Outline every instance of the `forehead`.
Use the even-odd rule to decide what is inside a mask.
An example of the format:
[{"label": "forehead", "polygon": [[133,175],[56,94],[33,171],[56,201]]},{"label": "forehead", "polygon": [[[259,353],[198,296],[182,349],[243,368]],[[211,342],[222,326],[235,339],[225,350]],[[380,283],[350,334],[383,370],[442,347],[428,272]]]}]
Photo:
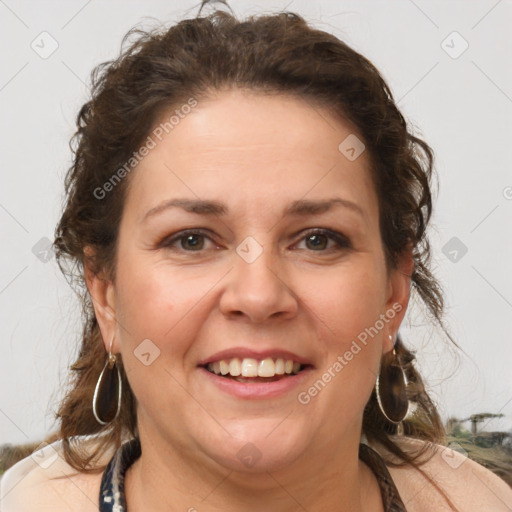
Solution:
[{"label": "forehead", "polygon": [[289,202],[303,198],[312,199],[342,194],[348,200],[364,204],[366,209],[377,209],[376,197],[369,169],[369,159],[364,151],[356,160],[349,160],[339,149],[340,144],[349,137],[354,137],[355,130],[350,124],[332,116],[329,111],[301,98],[285,95],[269,95],[236,89],[219,93],[198,103],[189,113],[174,117],[174,124],[165,125],[174,111],[165,114],[150,134],[155,145],[133,171],[126,206],[139,217],[162,201],[175,197],[215,199],[242,205],[256,214],[262,208],[282,207],[283,202]]}]

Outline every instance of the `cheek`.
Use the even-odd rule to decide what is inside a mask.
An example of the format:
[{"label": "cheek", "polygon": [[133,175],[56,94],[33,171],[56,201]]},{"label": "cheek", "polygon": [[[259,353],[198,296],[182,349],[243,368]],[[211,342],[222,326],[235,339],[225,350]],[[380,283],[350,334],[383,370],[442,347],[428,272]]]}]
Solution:
[{"label": "cheek", "polygon": [[179,392],[180,388],[172,376],[180,375],[185,355],[189,347],[190,336],[186,334],[186,322],[181,321],[192,306],[192,298],[187,296],[187,288],[167,270],[144,257],[125,250],[116,270],[116,314],[119,326],[119,334],[124,367],[132,389],[142,410],[154,415],[162,414],[161,405],[170,403],[176,408],[185,398]]},{"label": "cheek", "polygon": [[305,277],[296,276],[298,280],[302,280],[303,297],[309,307],[313,309],[315,316],[322,321],[329,339],[342,347],[352,337],[356,336],[366,328],[372,326],[379,317],[385,302],[385,278],[381,265],[368,255],[360,258],[356,264],[348,264],[328,273]]},{"label": "cheek", "polygon": [[126,257],[117,269],[116,302],[116,312],[120,323],[135,337],[160,337],[163,331],[171,327],[171,319],[174,306],[179,299],[169,282],[156,273],[151,267],[144,267],[135,260]]},{"label": "cheek", "polygon": [[[132,380],[139,374],[145,379],[154,374],[154,370],[162,365],[165,354],[169,354],[171,361],[176,362],[182,359],[181,355],[187,348],[182,340],[183,336],[179,335],[180,324],[179,317],[185,314],[188,301],[184,295],[186,290],[172,278],[169,272],[166,273],[161,265],[155,265],[149,256],[129,247],[121,248],[123,257],[119,258],[116,271],[116,316],[118,320],[123,359],[127,372],[132,372]],[[136,356],[150,352],[149,358],[151,366],[141,368],[141,361]]]},{"label": "cheek", "polygon": [[326,384],[319,383],[305,392],[311,397],[322,396],[317,405],[321,404],[341,421],[353,419],[356,412],[360,412],[368,399],[377,377],[381,353],[382,325],[381,316],[385,302],[385,272],[379,263],[368,257],[366,265],[360,259],[358,265],[348,265],[337,272],[312,281],[307,289],[307,304],[314,314],[312,317],[318,319],[319,336],[322,340],[323,357],[320,379]]},{"label": "cheek", "polygon": [[204,298],[224,273],[213,271],[205,273],[204,269],[182,271],[162,261],[155,261],[147,255],[139,254],[135,251],[125,250],[123,259],[118,264],[116,290],[116,313],[120,324],[125,328],[121,334],[124,341],[129,340],[129,346],[136,345],[146,338],[150,339],[162,350],[174,355],[181,354],[189,348],[198,327],[198,315],[202,314]]}]

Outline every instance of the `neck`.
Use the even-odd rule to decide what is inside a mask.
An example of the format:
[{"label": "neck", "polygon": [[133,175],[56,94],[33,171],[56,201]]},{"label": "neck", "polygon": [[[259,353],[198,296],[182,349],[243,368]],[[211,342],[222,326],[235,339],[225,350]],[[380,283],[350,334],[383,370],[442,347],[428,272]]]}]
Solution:
[{"label": "neck", "polygon": [[125,477],[125,492],[130,512],[182,510],[192,512],[214,512],[230,510],[285,512],[304,510],[315,512],[330,510],[341,512],[360,512],[364,510],[383,511],[378,484],[371,470],[358,459],[359,434],[349,442],[340,443],[340,447],[334,451],[332,445],[327,445],[322,449],[311,449],[292,464],[278,471],[244,472],[233,471],[209,459],[202,458],[197,453],[171,448],[156,433],[139,429],[142,455],[128,470]]}]

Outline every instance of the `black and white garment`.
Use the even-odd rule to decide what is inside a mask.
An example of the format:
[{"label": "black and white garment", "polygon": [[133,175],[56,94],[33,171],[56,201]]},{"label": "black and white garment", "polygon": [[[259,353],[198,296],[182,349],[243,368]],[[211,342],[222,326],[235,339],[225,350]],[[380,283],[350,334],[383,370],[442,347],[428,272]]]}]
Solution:
[{"label": "black and white garment", "polygon": [[[141,447],[139,438],[135,438],[120,445],[104,471],[101,483],[100,494],[99,512],[127,512],[124,488],[124,482],[126,471],[141,455]],[[378,481],[384,506],[385,512],[407,512],[403,502],[383,460],[377,452],[362,442],[359,446],[359,457],[374,473]]]}]

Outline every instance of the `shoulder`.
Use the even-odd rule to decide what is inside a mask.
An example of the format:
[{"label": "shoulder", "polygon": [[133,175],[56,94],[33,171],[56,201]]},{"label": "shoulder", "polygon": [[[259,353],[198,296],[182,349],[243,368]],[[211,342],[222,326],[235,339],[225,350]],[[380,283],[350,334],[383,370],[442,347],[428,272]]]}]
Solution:
[{"label": "shoulder", "polygon": [[[0,500],[2,512],[25,512],[32,511],[37,503],[37,509],[42,512],[59,512],[63,511],[98,512],[99,492],[102,474],[98,473],[90,474],[78,472],[65,461],[61,439],[50,444],[42,443],[39,448],[29,456],[19,461],[5,472],[0,479]],[[77,438],[81,449],[92,450],[97,442],[97,438],[86,436]],[[96,462],[100,464],[107,464],[116,449],[112,448],[104,452]]]},{"label": "shoulder", "polygon": [[[416,439],[395,437],[394,441],[405,451],[413,453],[424,447],[426,455],[419,460],[428,460],[423,464],[419,465],[420,471],[410,465],[399,467],[387,466],[404,503],[410,512],[445,511],[453,511],[436,487],[436,485],[442,490],[456,508],[461,512],[479,512],[486,510],[509,512],[512,508],[512,488],[508,486],[506,482],[485,467],[470,459],[463,454],[448,447]],[[387,455],[386,450],[378,446],[376,450],[383,455]]]}]

